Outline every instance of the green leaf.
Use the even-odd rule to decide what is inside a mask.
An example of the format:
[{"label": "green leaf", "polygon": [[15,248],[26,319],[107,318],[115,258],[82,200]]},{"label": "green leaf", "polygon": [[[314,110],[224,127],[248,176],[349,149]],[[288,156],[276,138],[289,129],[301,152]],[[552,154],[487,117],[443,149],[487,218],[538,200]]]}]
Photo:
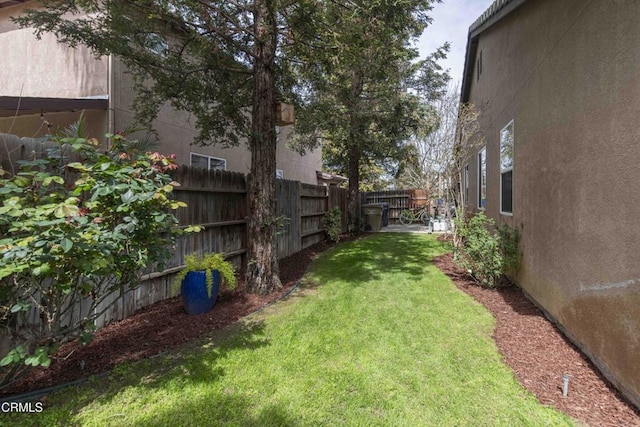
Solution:
[{"label": "green leaf", "polygon": [[21,361],[26,356],[25,352],[24,347],[21,345],[17,347],[9,351],[9,352],[0,362],[0,366],[6,366],[12,363],[17,363]]},{"label": "green leaf", "polygon": [[187,205],[185,202],[179,201],[175,201],[170,204],[171,209],[176,209],[180,208],[187,207]]},{"label": "green leaf", "polygon": [[128,191],[124,193],[121,197],[123,203],[130,203],[135,199],[135,195],[131,189],[128,190]]},{"label": "green leaf", "polygon": [[20,311],[27,311],[31,308],[30,304],[20,301],[11,307],[11,313],[16,313]]},{"label": "green leaf", "polygon": [[48,177],[44,178],[43,183],[42,185],[45,187],[49,186],[52,182],[62,185],[64,184],[64,180],[62,177],[58,176],[46,176]]},{"label": "green leaf", "polygon": [[60,205],[55,209],[54,214],[56,218],[63,218],[75,216],[78,214],[79,210],[78,206],[71,204],[64,203]]},{"label": "green leaf", "polygon": [[74,169],[78,171],[84,172],[88,172],[91,171],[91,168],[86,167],[86,166],[79,162],[72,162],[67,165],[68,168]]},{"label": "green leaf", "polygon": [[4,205],[0,207],[0,214],[8,214],[12,216],[16,213],[21,214],[22,212],[22,206],[20,202],[20,197],[12,197],[4,201]]},{"label": "green leaf", "polygon": [[47,244],[48,242],[45,240],[39,240],[35,242],[34,246],[35,248],[39,248]]},{"label": "green leaf", "polygon": [[65,253],[69,252],[73,246],[73,242],[69,239],[67,238],[63,238],[60,244],[63,249]]},{"label": "green leaf", "polygon": [[26,358],[25,363],[26,365],[37,366],[41,366],[48,367],[51,361],[48,355],[48,349],[45,347],[40,347],[35,350],[33,355]]},{"label": "green leaf", "polygon": [[91,201],[94,201],[100,197],[108,195],[111,191],[110,188],[106,187],[98,187],[92,196]]}]

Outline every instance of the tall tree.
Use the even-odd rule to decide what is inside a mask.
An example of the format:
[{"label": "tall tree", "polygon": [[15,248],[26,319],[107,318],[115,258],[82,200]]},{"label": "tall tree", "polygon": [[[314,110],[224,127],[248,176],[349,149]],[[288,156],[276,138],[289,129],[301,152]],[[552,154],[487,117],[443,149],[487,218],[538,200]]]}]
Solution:
[{"label": "tall tree", "polygon": [[398,176],[396,185],[408,188],[420,188],[426,190],[431,194],[435,194],[442,190],[441,185],[443,178],[447,180],[452,177],[447,175],[456,139],[456,126],[458,119],[459,90],[457,85],[448,85],[446,94],[432,104],[433,108],[428,119],[433,124],[427,131],[413,135],[409,140],[415,154],[414,162],[408,163]]},{"label": "tall tree", "polygon": [[465,189],[464,162],[480,147],[485,143],[479,124],[480,109],[471,104],[459,105],[459,91],[457,85],[449,85],[446,95],[433,104],[434,108],[431,118],[433,126],[428,132],[416,135],[410,139],[410,143],[416,155],[415,162],[408,164],[396,181],[396,185],[425,189],[431,194],[436,194],[455,204],[462,216],[467,203]]},{"label": "tall tree", "polygon": [[283,75],[278,47],[282,40],[282,29],[287,27],[287,21],[298,14],[295,4],[286,4],[278,0],[144,0],[132,1],[110,0],[44,0],[40,8],[28,11],[16,20],[21,26],[33,26],[38,37],[45,32],[52,32],[62,42],[72,47],[81,44],[87,45],[99,56],[112,54],[121,59],[133,74],[137,96],[134,104],[139,120],[148,124],[154,119],[161,105],[167,101],[174,107],[194,114],[199,132],[197,142],[203,144],[237,145],[245,137],[251,152],[251,172],[248,267],[246,278],[250,290],[263,294],[280,287],[275,239],[277,223],[275,216],[276,138],[276,92],[282,92]]},{"label": "tall tree", "polygon": [[[435,0],[299,0],[43,0],[39,9],[29,11],[17,20],[21,25],[35,27],[37,36],[49,31],[71,47],[84,44],[92,48],[97,56],[116,55],[127,65],[135,79],[137,97],[134,106],[141,121],[149,124],[164,101],[194,115],[199,132],[197,143],[235,145],[246,137],[252,154],[249,228],[250,236],[246,279],[250,290],[265,294],[280,286],[275,240],[277,221],[275,217],[275,162],[276,144],[275,121],[277,96],[297,98],[297,105],[306,107],[296,126],[300,134],[315,135],[321,129],[323,138],[336,141],[349,165],[352,217],[357,217],[358,166],[362,159],[382,159],[393,155],[393,151],[422,120],[422,100],[436,95],[443,79],[433,61],[413,62],[417,53],[408,47],[430,21],[427,13]],[[306,138],[308,147],[318,145],[318,138]]]},{"label": "tall tree", "polygon": [[[323,151],[332,155],[324,160],[336,170],[347,174],[349,181],[349,206],[350,222],[357,225],[359,218],[359,195],[360,173],[363,164],[376,163],[381,166],[397,160],[406,154],[405,142],[411,134],[427,124],[424,119],[429,109],[428,102],[438,98],[448,77],[437,64],[437,60],[443,57],[448,49],[446,44],[426,60],[417,61],[417,51],[410,46],[431,21],[427,14],[437,0],[353,0],[348,2],[319,2],[312,13],[313,31],[316,36],[309,43],[293,45],[295,56],[302,60],[296,69],[301,75],[303,84],[298,89],[303,95],[298,115],[299,123],[296,127],[298,137],[295,142],[303,146],[320,140],[331,149]],[[317,43],[325,43],[326,49],[316,49]]]}]

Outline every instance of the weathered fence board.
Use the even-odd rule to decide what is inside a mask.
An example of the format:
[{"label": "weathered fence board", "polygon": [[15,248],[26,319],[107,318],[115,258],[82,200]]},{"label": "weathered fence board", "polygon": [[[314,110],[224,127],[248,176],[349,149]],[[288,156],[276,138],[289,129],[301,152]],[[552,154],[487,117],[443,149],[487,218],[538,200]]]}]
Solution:
[{"label": "weathered fence board", "polygon": [[22,138],[9,134],[0,133],[0,167],[6,170],[13,172],[18,171],[17,161],[22,160],[28,160],[36,158],[41,158],[46,155],[47,150],[57,147],[58,145],[52,142],[30,138]]},{"label": "weathered fence board", "polygon": [[296,181],[282,180],[277,180],[276,195],[277,193],[277,214],[282,220],[282,225],[278,231],[277,238],[278,258],[284,258],[301,250],[300,223],[300,211],[299,204],[301,188],[300,183]]},{"label": "weathered fence board", "polygon": [[346,189],[335,187],[328,187],[329,192],[328,195],[328,209],[332,209],[334,207],[338,207],[342,213],[342,233],[346,233],[348,230],[348,219],[346,214],[348,207],[348,193]]},{"label": "weathered fence board", "polygon": [[300,204],[301,232],[301,245],[303,249],[324,240],[325,236],[324,230],[322,222],[327,209],[327,187],[321,186],[316,186],[308,184],[301,184]]},{"label": "weathered fence board", "polygon": [[[247,222],[248,210],[247,177],[240,173],[220,171],[209,171],[187,167],[181,167],[171,175],[181,185],[174,190],[176,198],[189,206],[176,212],[180,225],[199,225],[205,228],[200,232],[179,238],[163,271],[147,271],[138,287],[126,293],[112,297],[109,301],[112,305],[100,318],[99,326],[128,317],[141,308],[176,295],[177,290],[173,284],[175,275],[184,264],[186,255],[194,253],[221,252],[238,267],[245,266],[247,245]],[[347,190],[300,183],[296,181],[278,180],[276,188],[277,215],[283,219],[276,237],[278,258],[284,258],[325,239],[322,220],[329,206],[339,206],[342,212],[346,212]],[[343,215],[343,232],[347,230],[346,215]]]}]

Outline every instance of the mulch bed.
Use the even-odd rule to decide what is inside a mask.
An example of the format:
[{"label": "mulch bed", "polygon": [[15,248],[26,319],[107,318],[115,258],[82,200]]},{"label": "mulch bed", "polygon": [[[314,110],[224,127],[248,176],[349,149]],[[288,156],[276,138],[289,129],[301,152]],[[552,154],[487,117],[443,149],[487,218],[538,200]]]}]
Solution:
[{"label": "mulch bed", "polygon": [[[468,294],[488,309],[497,321],[493,336],[506,364],[511,367],[518,381],[538,398],[541,403],[553,407],[590,426],[640,426],[640,412],[626,402],[607,380],[602,377],[595,366],[570,342],[516,286],[504,287],[493,290],[478,287],[467,274],[454,263],[452,253],[438,257],[434,261],[435,265],[451,278],[459,289]],[[570,375],[568,394],[567,398],[562,396],[563,375],[566,373]]]},{"label": "mulch bed", "polygon": [[[596,369],[543,315],[515,286],[491,290],[478,287],[454,263],[450,254],[435,258],[435,264],[452,279],[458,288],[467,293],[490,310],[496,320],[494,338],[506,364],[512,368],[518,380],[544,404],[555,407],[581,422],[594,426],[640,426],[640,413],[627,403]],[[72,381],[112,369],[119,363],[141,359],[164,353],[202,336],[214,329],[228,325],[278,299],[291,290],[304,274],[315,256],[331,246],[327,243],[320,243],[281,261],[280,268],[283,287],[279,292],[263,297],[247,293],[240,279],[236,291],[222,291],[213,311],[197,316],[190,316],[184,313],[180,298],[172,298],[142,309],[134,316],[101,329],[91,343],[84,347],[75,342],[68,343],[60,348],[49,369],[35,369],[20,383],[3,394],[22,393]],[[562,377],[565,372],[571,374],[568,397],[562,397]]]}]

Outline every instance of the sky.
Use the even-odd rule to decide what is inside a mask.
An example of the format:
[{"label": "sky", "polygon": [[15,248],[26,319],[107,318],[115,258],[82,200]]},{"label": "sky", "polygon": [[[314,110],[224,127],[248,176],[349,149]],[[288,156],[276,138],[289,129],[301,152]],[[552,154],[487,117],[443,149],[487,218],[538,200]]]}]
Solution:
[{"label": "sky", "polygon": [[471,24],[492,4],[494,0],[443,0],[442,3],[436,3],[431,13],[434,22],[425,30],[417,45],[421,57],[424,58],[448,41],[451,45],[447,59],[440,62],[444,69],[449,69],[453,83],[461,84],[464,66],[468,30]]}]

